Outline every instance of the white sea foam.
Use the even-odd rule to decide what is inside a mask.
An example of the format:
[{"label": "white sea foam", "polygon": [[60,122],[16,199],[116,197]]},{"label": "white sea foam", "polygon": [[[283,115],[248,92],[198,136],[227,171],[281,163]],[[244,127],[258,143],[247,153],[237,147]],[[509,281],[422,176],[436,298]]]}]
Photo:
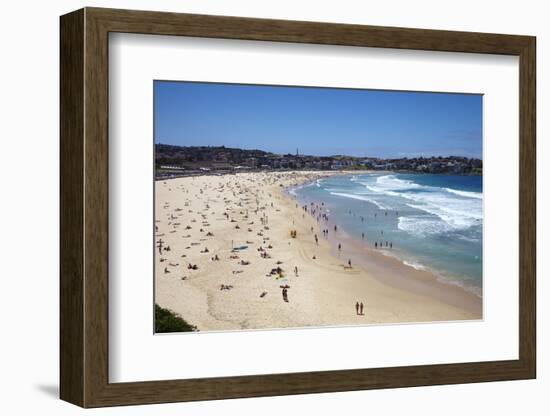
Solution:
[{"label": "white sea foam", "polygon": [[464,229],[481,223],[482,217],[481,201],[473,199],[465,200],[458,200],[451,197],[447,197],[440,193],[425,192],[421,193],[405,193],[400,196],[415,202],[414,204],[408,202],[407,206],[423,211],[436,216],[451,226],[456,229]]},{"label": "white sea foam", "polygon": [[[385,175],[377,178],[376,183],[362,182],[366,189],[377,194],[392,197],[402,198],[415,203],[405,203],[409,207],[426,212],[437,217],[445,223],[455,229],[464,229],[480,223],[482,219],[482,194],[480,193],[453,190],[449,191],[450,188],[442,188],[420,185],[411,181],[399,179],[394,175]],[[431,220],[425,221],[415,217],[414,221],[401,220],[401,229],[418,234],[430,234],[444,231],[448,231],[448,227],[437,223]],[[421,227],[425,227],[426,231],[420,232]],[[370,199],[374,200],[377,198],[371,196]]]},{"label": "white sea foam", "polygon": [[411,262],[404,260],[403,259],[403,264],[404,264],[417,270],[422,270],[420,271],[426,270],[426,267],[419,263]]},{"label": "white sea foam", "polygon": [[309,182],[304,184],[292,187],[287,189],[289,194],[294,195],[292,196],[297,196],[296,190],[297,191],[301,189],[313,186],[316,183],[314,182]]},{"label": "white sea foam", "polygon": [[466,241],[470,243],[478,243],[481,241],[480,238],[470,237],[460,234],[456,234],[457,238],[462,239],[460,240]]},{"label": "white sea foam", "polygon": [[388,209],[388,208],[379,202],[372,198],[370,198],[364,195],[352,194],[345,193],[339,192],[330,192],[331,195],[339,196],[347,198],[359,200],[369,202],[375,204],[378,208],[383,210]]},{"label": "white sea foam", "polygon": [[390,196],[399,196],[401,195],[397,192],[388,190],[382,191],[374,186],[369,185],[365,185],[368,190],[378,194],[382,194]]},{"label": "white sea foam", "polygon": [[439,271],[435,269],[427,267],[420,263],[413,261],[402,260],[402,263],[417,270],[421,271],[430,270],[436,277],[438,281],[444,284],[448,284],[459,287],[469,292],[474,294],[479,297],[482,297],[482,287],[481,287],[472,281],[456,276],[450,276],[445,273],[443,274]]},{"label": "white sea foam", "polygon": [[[450,188],[441,188],[429,186],[423,186],[408,180],[399,179],[394,175],[385,175],[377,178],[376,184],[365,182],[361,183],[370,191],[392,197],[401,197],[416,202],[417,204],[407,204],[408,206],[419,209],[439,217],[444,221],[457,228],[466,228],[475,224],[482,219],[482,212],[481,201],[483,197],[481,193],[455,190]],[[456,198],[458,196],[463,198]]]},{"label": "white sea foam", "polygon": [[468,198],[483,199],[483,194],[480,192],[473,192],[456,190],[451,188],[442,188],[444,189],[448,192],[457,195]]},{"label": "white sea foam", "polygon": [[398,217],[398,229],[417,236],[422,237],[429,235],[440,234],[454,230],[453,228],[443,221],[435,217],[426,217],[415,216],[411,217]]},{"label": "white sea foam", "polygon": [[395,175],[389,174],[367,179],[363,176],[355,176],[350,179],[357,185],[362,185],[363,188],[341,189],[332,188],[325,190],[336,196],[365,201],[375,204],[378,208],[384,210],[393,209],[406,212],[405,206],[423,212],[424,214],[417,213],[399,218],[398,228],[412,234],[423,236],[468,229],[473,226],[480,225],[482,221],[482,193],[456,190],[448,188],[421,185],[410,180],[400,179]]},{"label": "white sea foam", "polygon": [[399,179],[394,175],[385,175],[383,176],[379,176],[376,180],[376,184],[368,183],[364,183],[370,190],[381,193],[387,193],[393,191],[401,191],[421,188],[422,186],[411,181],[407,180]]}]

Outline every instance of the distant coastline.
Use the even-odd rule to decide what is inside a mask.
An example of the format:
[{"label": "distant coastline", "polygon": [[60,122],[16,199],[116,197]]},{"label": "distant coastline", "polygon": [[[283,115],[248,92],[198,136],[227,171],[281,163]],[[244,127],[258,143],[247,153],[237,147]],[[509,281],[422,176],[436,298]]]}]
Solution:
[{"label": "distant coastline", "polygon": [[481,159],[458,156],[442,156],[390,158],[366,157],[341,155],[325,156],[301,155],[297,149],[295,154],[277,154],[255,149],[247,149],[231,148],[223,146],[178,146],[162,144],[155,144],[155,178],[194,176],[209,174],[222,174],[246,172],[279,171],[372,171],[390,171],[412,173],[432,173],[462,175],[481,175],[483,167]]}]

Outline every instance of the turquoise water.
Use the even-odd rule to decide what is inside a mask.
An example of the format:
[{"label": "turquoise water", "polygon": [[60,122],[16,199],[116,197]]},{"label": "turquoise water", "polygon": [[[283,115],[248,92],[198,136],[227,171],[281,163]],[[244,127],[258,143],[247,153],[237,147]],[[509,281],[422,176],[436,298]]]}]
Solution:
[{"label": "turquoise water", "polygon": [[431,269],[443,279],[460,285],[481,295],[482,283],[482,241],[483,208],[482,177],[427,174],[377,173],[340,176],[334,176],[288,190],[303,204],[323,204],[328,216],[328,223],[331,228],[335,224],[361,243],[373,248],[382,244],[382,253],[399,257],[403,262],[418,269]]}]

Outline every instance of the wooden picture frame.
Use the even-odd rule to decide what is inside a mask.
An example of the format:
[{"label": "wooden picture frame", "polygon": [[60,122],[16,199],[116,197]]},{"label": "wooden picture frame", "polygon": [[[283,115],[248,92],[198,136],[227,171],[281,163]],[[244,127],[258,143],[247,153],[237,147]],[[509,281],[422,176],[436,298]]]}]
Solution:
[{"label": "wooden picture frame", "polygon": [[[535,66],[536,41],[534,37],[524,36],[336,24],[92,8],[86,8],[61,16],[60,62],[61,70],[60,113],[61,166],[60,177],[61,197],[60,288],[60,395],[62,399],[83,407],[93,407],[344,391],[536,378],[536,166],[535,131],[536,127]],[[108,35],[113,32],[355,46],[492,54],[514,55],[519,57],[520,182],[519,323],[519,359],[515,360],[348,370],[124,383],[109,383],[108,374],[108,116]]]}]

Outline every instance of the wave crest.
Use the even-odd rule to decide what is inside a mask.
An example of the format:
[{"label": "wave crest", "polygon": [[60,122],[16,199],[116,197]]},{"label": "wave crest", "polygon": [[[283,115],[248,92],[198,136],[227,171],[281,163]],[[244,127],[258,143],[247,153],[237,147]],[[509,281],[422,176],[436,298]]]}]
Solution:
[{"label": "wave crest", "polygon": [[457,190],[450,188],[442,188],[444,189],[448,192],[457,195],[467,198],[483,199],[483,194],[479,192],[474,192]]},{"label": "wave crest", "polygon": [[365,195],[351,194],[339,192],[330,192],[331,195],[343,197],[353,199],[359,200],[372,203],[378,207],[380,209],[384,210],[388,209],[387,207],[374,199],[366,196]]}]

